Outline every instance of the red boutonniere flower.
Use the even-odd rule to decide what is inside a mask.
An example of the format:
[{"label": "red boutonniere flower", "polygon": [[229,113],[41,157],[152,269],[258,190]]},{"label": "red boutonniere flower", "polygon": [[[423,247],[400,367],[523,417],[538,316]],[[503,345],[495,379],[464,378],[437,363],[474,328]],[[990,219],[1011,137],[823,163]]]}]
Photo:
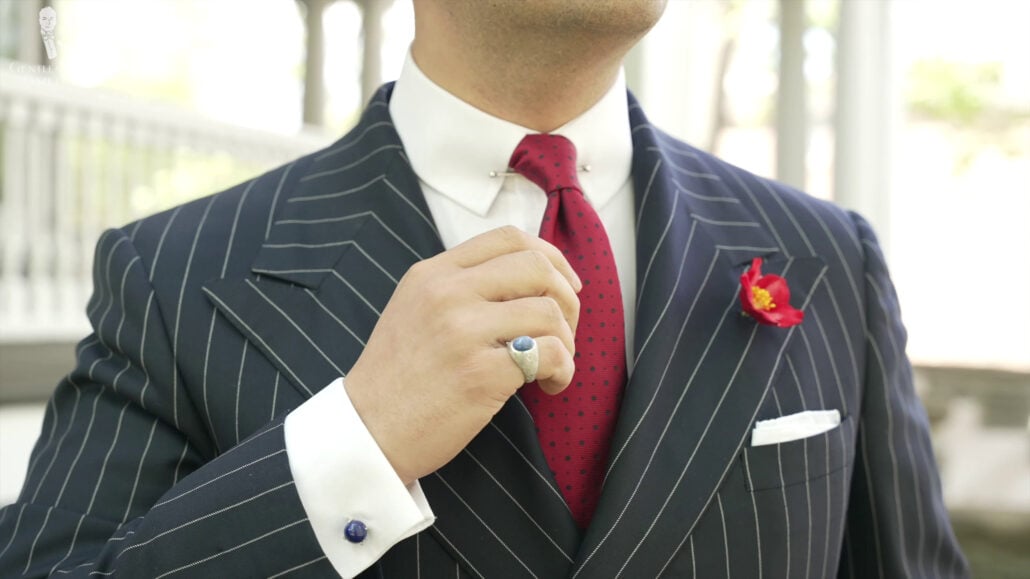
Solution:
[{"label": "red boutonniere flower", "polygon": [[741,275],[741,291],[740,295],[744,314],[748,315],[760,323],[784,328],[793,326],[801,323],[804,316],[803,312],[792,307],[789,302],[790,298],[790,292],[786,280],[779,276],[770,274],[762,275],[761,271],[762,259],[756,257],[748,270]]}]

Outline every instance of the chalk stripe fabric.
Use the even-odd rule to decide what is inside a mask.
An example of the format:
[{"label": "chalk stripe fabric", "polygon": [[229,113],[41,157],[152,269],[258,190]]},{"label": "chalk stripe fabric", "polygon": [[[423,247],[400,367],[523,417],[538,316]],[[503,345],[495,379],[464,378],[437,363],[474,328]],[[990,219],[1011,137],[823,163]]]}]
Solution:
[{"label": "chalk stripe fabric", "polygon": [[[635,359],[613,440],[603,494],[589,529],[578,531],[552,479],[524,404],[515,396],[456,459],[421,482],[438,520],[431,528],[399,543],[362,577],[968,577],[943,507],[925,415],[913,391],[897,300],[873,234],[862,218],[726,164],[658,131],[630,97],[638,236]],[[0,574],[4,577],[333,577],[297,495],[284,448],[282,421],[288,412],[350,369],[398,280],[413,263],[443,250],[438,234],[388,115],[389,84],[374,97],[357,127],[332,146],[218,194],[104,233],[97,246],[94,295],[87,309],[95,331],[78,346],[76,367],[55,389],[19,501],[0,510]],[[756,255],[765,258],[765,270],[785,277],[806,320],[792,329],[759,326],[740,314],[736,290],[740,273]],[[807,410],[839,410],[842,425],[821,435],[776,445],[749,447],[754,423]]]}]

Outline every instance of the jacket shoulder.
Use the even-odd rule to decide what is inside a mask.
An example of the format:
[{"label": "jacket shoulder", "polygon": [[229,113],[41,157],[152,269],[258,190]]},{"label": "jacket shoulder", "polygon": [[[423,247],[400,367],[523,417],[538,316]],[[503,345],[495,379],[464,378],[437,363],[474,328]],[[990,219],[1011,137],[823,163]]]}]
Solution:
[{"label": "jacket shoulder", "polygon": [[[181,271],[188,261],[190,266],[203,270],[207,264],[218,264],[218,275],[248,264],[262,244],[280,206],[296,185],[298,178],[320,151],[296,159],[219,192],[199,198],[129,223],[120,228],[132,243],[148,271],[159,265],[163,268],[177,262],[181,266],[169,268]],[[206,270],[203,275],[212,276]]]},{"label": "jacket shoulder", "polygon": [[755,221],[770,231],[787,252],[797,255],[840,253],[849,257],[860,257],[862,253],[856,215],[829,200],[818,198],[789,185],[767,177],[760,176],[659,131],[659,138],[671,163],[683,166],[694,166],[717,179],[721,195],[728,195],[739,202],[751,215]]}]

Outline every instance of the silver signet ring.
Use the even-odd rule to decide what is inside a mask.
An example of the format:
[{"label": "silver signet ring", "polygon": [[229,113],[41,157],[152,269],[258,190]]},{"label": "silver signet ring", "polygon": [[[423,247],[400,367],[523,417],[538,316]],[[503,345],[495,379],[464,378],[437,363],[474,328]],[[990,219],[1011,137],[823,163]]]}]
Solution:
[{"label": "silver signet ring", "polygon": [[508,352],[515,363],[523,373],[525,383],[529,383],[535,381],[539,366],[539,352],[536,340],[528,336],[520,336],[507,343]]}]

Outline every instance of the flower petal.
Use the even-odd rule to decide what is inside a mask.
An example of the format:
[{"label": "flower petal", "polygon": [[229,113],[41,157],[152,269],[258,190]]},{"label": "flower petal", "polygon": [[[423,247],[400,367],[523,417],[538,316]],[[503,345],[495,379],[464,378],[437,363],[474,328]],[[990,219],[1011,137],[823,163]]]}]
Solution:
[{"label": "flower petal", "polygon": [[790,296],[789,288],[785,279],[779,276],[770,274],[764,276],[759,280],[757,285],[769,292],[777,306],[784,306],[789,304]]},{"label": "flower petal", "polygon": [[800,324],[803,320],[804,316],[804,312],[788,306],[784,310],[779,312],[779,318],[776,322],[776,326],[783,328],[791,327]]},{"label": "flower petal", "polygon": [[762,259],[756,256],[753,260],[749,269],[744,272],[741,277],[741,282],[742,286],[749,288],[757,283],[762,276],[761,271]]}]

